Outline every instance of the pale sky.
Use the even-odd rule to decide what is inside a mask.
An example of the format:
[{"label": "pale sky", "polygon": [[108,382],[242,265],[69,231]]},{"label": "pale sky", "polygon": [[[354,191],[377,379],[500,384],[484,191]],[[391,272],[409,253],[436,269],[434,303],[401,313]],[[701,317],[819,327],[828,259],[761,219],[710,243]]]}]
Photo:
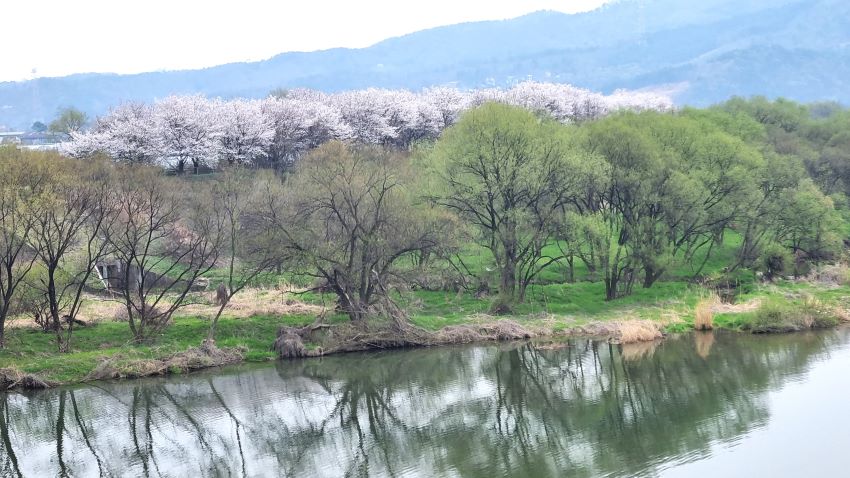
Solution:
[{"label": "pale sky", "polygon": [[571,13],[591,10],[610,0],[347,0],[42,0],[5,0],[0,12],[0,81],[17,80],[86,72],[110,72],[125,73],[206,67],[230,62],[260,60],[287,51],[308,51],[336,47],[365,47],[386,38],[436,26],[471,21],[511,18],[539,10],[553,10]]}]

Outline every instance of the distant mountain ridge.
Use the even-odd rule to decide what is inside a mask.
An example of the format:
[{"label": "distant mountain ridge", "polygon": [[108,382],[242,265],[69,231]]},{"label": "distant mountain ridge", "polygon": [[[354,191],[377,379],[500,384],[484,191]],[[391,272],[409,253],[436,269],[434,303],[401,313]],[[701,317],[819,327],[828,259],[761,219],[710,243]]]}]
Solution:
[{"label": "distant mountain ridge", "polygon": [[435,28],[385,40],[365,49],[334,49],[305,53],[284,53],[263,61],[228,64],[204,69],[146,73],[132,75],[90,74],[0,83],[0,125],[22,128],[37,120],[49,120],[59,107],[73,105],[92,115],[103,114],[111,105],[130,100],[148,101],[171,94],[199,93],[225,97],[262,97],[275,88],[305,87],[328,91],[373,87],[417,89],[438,84],[452,84],[465,88],[507,84],[530,77],[542,81],[561,82],[608,93],[616,89],[664,88],[674,92],[678,104],[706,105],[736,95],[783,96],[801,101],[832,100],[850,103],[850,3],[845,0],[753,0],[746,2],[727,0],[619,0],[587,13],[571,15],[553,12],[538,12],[511,20],[476,22]]}]

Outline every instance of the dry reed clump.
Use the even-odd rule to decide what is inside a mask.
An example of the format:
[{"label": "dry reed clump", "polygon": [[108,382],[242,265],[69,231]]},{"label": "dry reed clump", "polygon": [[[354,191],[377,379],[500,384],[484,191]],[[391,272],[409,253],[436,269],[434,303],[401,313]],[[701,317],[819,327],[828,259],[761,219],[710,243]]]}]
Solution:
[{"label": "dry reed clump", "polygon": [[612,337],[612,340],[621,344],[626,344],[652,341],[663,338],[663,336],[658,323],[648,320],[633,319],[624,321],[614,322],[615,332]]},{"label": "dry reed clump", "polygon": [[85,380],[95,380],[125,378],[135,378],[173,373],[181,373],[206,368],[228,365],[238,363],[243,360],[243,349],[219,348],[211,344],[205,344],[200,347],[192,348],[163,359],[140,359],[124,360],[122,356],[115,356],[101,361],[87,376]]},{"label": "dry reed clump", "polygon": [[738,313],[751,312],[759,309],[762,305],[762,299],[754,299],[747,302],[737,304],[717,303],[712,306],[712,312],[716,314],[719,313]]},{"label": "dry reed clump", "polygon": [[806,276],[805,280],[809,282],[835,287],[850,285],[850,266],[840,263],[838,264],[830,264],[824,265],[813,270]]},{"label": "dry reed clump", "polygon": [[721,302],[719,296],[715,293],[709,294],[709,296],[698,301],[695,308],[694,317],[694,329],[696,330],[703,331],[712,330],[713,326],[714,308]]},{"label": "dry reed clump", "polygon": [[439,343],[451,343],[460,344],[471,343],[485,340],[485,338],[475,327],[467,325],[446,326],[435,333],[435,337]]},{"label": "dry reed clump", "polygon": [[836,317],[840,323],[850,323],[850,311],[842,307],[835,306],[834,309],[834,313]]},{"label": "dry reed clump", "polygon": [[483,322],[471,325],[461,325],[445,327],[434,334],[434,339],[437,343],[448,344],[468,343],[480,341],[504,341],[529,339],[539,335],[536,331],[532,331],[512,320],[495,320],[493,321]]},{"label": "dry reed clump", "polygon": [[765,304],[757,310],[751,323],[745,324],[745,328],[755,333],[779,333],[792,332],[815,328],[829,328],[839,325],[846,313],[840,309],[811,296],[806,296],[803,302],[779,301]]},{"label": "dry reed clump", "polygon": [[17,388],[26,389],[44,389],[56,385],[51,382],[46,381],[34,375],[21,372],[15,368],[2,368],[0,371],[0,390],[9,390]]}]

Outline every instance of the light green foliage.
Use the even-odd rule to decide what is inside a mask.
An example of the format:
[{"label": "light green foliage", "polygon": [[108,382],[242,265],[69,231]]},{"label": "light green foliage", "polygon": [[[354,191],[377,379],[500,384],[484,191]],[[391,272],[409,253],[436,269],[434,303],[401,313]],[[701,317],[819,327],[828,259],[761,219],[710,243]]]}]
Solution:
[{"label": "light green foliage", "polygon": [[781,243],[794,254],[804,254],[809,258],[816,261],[832,258],[840,249],[842,245],[841,228],[841,218],[835,210],[832,199],[824,195],[814,184],[811,180],[807,179],[799,184],[797,188],[780,198],[775,237],[777,241]]},{"label": "light green foliage", "polygon": [[[765,310],[717,313],[714,322],[719,328],[782,329],[785,323],[819,326],[833,325],[835,317],[800,312],[808,306],[838,307],[848,290],[843,278],[828,289],[816,273],[808,283],[783,279],[825,270],[820,263],[842,260],[850,226],[850,113],[838,106],[807,107],[783,100],[735,99],[713,108],[662,113],[621,113],[576,125],[561,124],[522,109],[499,104],[485,104],[468,112],[436,142],[416,144],[411,158],[409,152],[331,142],[314,151],[281,176],[267,171],[229,171],[204,178],[163,178],[159,171],[131,166],[119,171],[95,162],[35,158],[28,169],[4,169],[49,178],[51,188],[22,189],[12,184],[12,174],[0,175],[0,191],[34,191],[23,209],[32,218],[74,212],[74,191],[103,175],[126,198],[145,191],[145,183],[158,184],[174,216],[168,234],[158,234],[144,254],[147,270],[188,287],[180,276],[202,274],[216,287],[223,283],[231,296],[242,286],[317,288],[298,297],[307,303],[340,308],[329,320],[391,316],[401,331],[411,323],[430,330],[467,323],[480,313],[502,312],[527,325],[559,330],[599,319],[631,317],[663,320],[671,330],[687,329],[696,303],[709,287],[751,305],[764,300]],[[82,331],[65,367],[68,377],[93,363],[98,336],[103,337],[105,354],[151,356],[199,342],[211,321],[173,315],[171,293],[160,310],[162,327],[151,329],[150,340],[163,344],[159,351],[149,343],[112,347],[113,327],[123,326],[124,343],[130,335],[125,324],[104,324]],[[79,234],[70,239],[58,260],[38,260],[16,296],[22,304],[44,296],[44,283],[78,290],[88,279],[75,278],[90,263],[84,240],[93,232],[91,221],[80,221]],[[278,324],[307,325],[314,317],[247,318],[241,332],[253,336],[234,338],[228,330],[241,325],[222,308],[215,337],[222,346],[251,344],[249,357],[263,357]],[[123,209],[108,232],[116,256],[122,249],[112,233],[145,230],[143,218],[163,216],[133,209],[145,201],[138,197],[134,204],[116,201]],[[222,232],[201,265],[177,254],[180,245],[216,232]],[[43,345],[48,336],[15,331],[16,350],[31,358],[44,351],[25,342]],[[20,360],[27,370],[41,369],[31,360]],[[805,293],[824,302],[802,302]],[[53,324],[62,308],[48,311]],[[14,148],[2,152],[17,157],[22,153]]]},{"label": "light green foliage", "polygon": [[60,109],[56,118],[52,121],[48,127],[49,131],[53,133],[58,133],[69,134],[81,131],[85,126],[88,121],[87,115],[83,112],[72,107]]},{"label": "light green foliage", "polygon": [[589,165],[581,157],[572,138],[572,129],[553,122],[539,119],[526,110],[499,104],[486,104],[465,114],[458,123],[447,131],[429,155],[429,168],[434,180],[433,201],[455,213],[476,229],[480,243],[491,252],[500,277],[499,290],[502,297],[500,303],[506,307],[516,299],[522,300],[528,285],[542,270],[543,249],[550,241],[553,231],[552,224],[576,191],[577,182]]}]

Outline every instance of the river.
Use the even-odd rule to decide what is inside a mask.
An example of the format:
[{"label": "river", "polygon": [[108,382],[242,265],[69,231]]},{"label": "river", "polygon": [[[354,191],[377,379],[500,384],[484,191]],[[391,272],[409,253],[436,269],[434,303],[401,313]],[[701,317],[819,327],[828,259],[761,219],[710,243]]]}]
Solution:
[{"label": "river", "polygon": [[847,400],[850,394],[850,328],[833,331],[762,337],[730,333],[686,334],[655,343],[623,346],[578,339],[553,348],[517,343],[363,353],[260,365],[247,365],[166,378],[101,382],[35,392],[0,394],[0,476],[278,476],[309,477],[364,476],[482,477],[617,476],[845,476],[850,427]]}]

